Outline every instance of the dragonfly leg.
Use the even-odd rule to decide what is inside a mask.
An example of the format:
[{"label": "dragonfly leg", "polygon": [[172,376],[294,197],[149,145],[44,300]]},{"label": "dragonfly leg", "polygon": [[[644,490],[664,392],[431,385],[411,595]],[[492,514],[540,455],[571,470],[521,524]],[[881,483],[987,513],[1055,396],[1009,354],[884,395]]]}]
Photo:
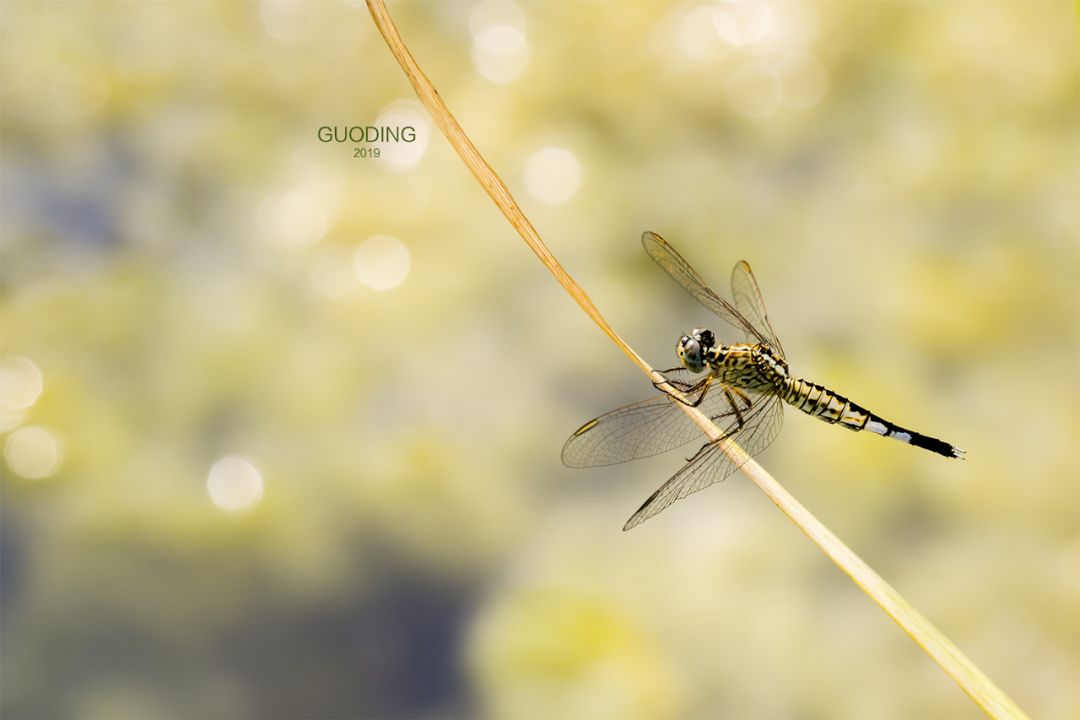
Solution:
[{"label": "dragonfly leg", "polygon": [[[693,384],[686,382],[664,378],[664,382],[652,382],[653,386],[677,399],[679,403],[693,407],[697,407],[701,404],[712,385],[714,376],[708,375]],[[679,393],[672,393],[660,387],[664,384],[670,385]],[[661,374],[683,369],[683,368],[674,367],[669,370],[662,370]],[[742,396],[746,401],[746,407],[750,407],[750,397]]]},{"label": "dragonfly leg", "polygon": [[696,400],[689,406],[694,407],[698,407],[703,401],[711,386],[714,376],[709,374],[696,386],[692,390],[692,392],[697,390],[697,386],[701,388],[700,392],[697,396]]},{"label": "dragonfly leg", "polygon": [[667,384],[683,392],[689,391],[692,385],[676,380],[667,379],[666,375],[670,373],[679,371],[683,369],[682,367],[676,367],[665,370],[658,371],[660,374],[665,376],[665,380],[661,382],[654,381],[653,384],[657,389],[662,389],[661,386]]},{"label": "dragonfly leg", "polygon": [[732,388],[728,386],[722,386],[724,394],[728,401],[735,415],[738,429],[740,429],[745,425],[745,421],[742,412],[739,408],[734,396],[734,394],[738,394],[743,400],[747,402],[747,407],[744,409],[749,409],[750,403],[746,395],[736,388]]},{"label": "dragonfly leg", "polygon": [[[666,377],[664,382],[653,382],[654,386],[680,402],[691,407],[698,407],[703,401],[711,385],[714,376],[710,375],[705,376],[702,380],[692,384],[678,380],[670,379]],[[661,375],[681,370],[683,368],[674,368],[667,370],[661,371]],[[661,388],[665,383],[679,392],[672,392]]]},{"label": "dragonfly leg", "polygon": [[713,383],[713,376],[705,376],[700,382],[683,387],[678,383],[674,383],[674,388],[678,390],[680,394],[672,393],[666,393],[682,404],[691,407],[699,407],[707,394]]},{"label": "dragonfly leg", "polygon": [[[729,386],[729,390],[739,397],[745,404],[744,410],[749,410],[752,405],[752,402],[748,395],[738,387]],[[727,398],[731,400],[730,393]]]},{"label": "dragonfly leg", "polygon": [[[741,431],[745,424],[745,420],[742,411],[749,410],[752,404],[748,396],[738,388],[728,386],[721,384],[720,386],[736,418],[736,425],[734,429],[730,429],[725,433],[725,437],[730,436],[732,433]],[[692,462],[708,447],[719,442],[719,440],[707,443],[691,458],[687,458],[687,462]],[[741,412],[735,399],[736,395],[747,404]],[[711,376],[705,380],[710,380]],[[701,399],[697,400],[700,404]]]},{"label": "dragonfly leg", "polygon": [[699,459],[707,450],[715,444],[714,442],[710,441],[701,446],[697,452],[692,456],[686,459],[686,463],[692,463]]}]

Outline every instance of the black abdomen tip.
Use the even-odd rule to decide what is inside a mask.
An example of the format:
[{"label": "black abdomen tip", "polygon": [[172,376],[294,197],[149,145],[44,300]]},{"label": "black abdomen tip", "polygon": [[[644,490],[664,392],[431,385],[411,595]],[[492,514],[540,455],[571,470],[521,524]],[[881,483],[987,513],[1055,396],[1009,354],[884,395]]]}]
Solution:
[{"label": "black abdomen tip", "polygon": [[964,459],[965,451],[950,444],[944,441],[915,433],[912,433],[910,444],[950,458]]}]

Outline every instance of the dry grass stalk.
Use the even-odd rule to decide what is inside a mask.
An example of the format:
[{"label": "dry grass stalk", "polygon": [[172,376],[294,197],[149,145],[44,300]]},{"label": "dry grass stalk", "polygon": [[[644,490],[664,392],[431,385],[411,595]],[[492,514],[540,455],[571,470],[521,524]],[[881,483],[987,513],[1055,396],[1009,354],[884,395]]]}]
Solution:
[{"label": "dry grass stalk", "polygon": [[[807,510],[752,458],[747,458],[740,470],[877,604],[992,718],[1027,718],[1021,709],[931,623]],[[652,380],[663,381],[662,377],[613,330],[587,295],[566,271],[543,242],[536,230],[513,198],[507,186],[489,165],[459,125],[402,40],[382,0],[367,0],[368,7],[378,29],[408,78],[420,100],[431,114],[438,126],[483,188],[532,250],[583,310],[626,355]],[[704,414],[680,402],[681,407],[710,439],[717,440],[721,432]],[[739,463],[745,455],[741,449],[734,446],[726,450]]]}]

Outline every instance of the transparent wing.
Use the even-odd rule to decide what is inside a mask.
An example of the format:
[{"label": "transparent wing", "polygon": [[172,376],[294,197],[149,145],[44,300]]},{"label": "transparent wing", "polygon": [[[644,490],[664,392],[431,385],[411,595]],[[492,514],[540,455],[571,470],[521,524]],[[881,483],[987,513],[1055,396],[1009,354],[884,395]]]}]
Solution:
[{"label": "transparent wing", "polygon": [[736,419],[732,417],[727,420],[727,427],[720,426],[725,435],[719,441],[706,443],[690,461],[648,498],[624,525],[624,532],[659,513],[674,502],[725,479],[742,465],[732,461],[724,451],[733,444],[740,446],[751,457],[765,449],[775,438],[781,428],[783,420],[783,404],[779,396],[771,395],[754,405],[748,414],[744,413],[745,424],[739,429]]},{"label": "transparent wing", "polygon": [[[563,463],[571,467],[588,467],[612,465],[635,459],[657,455],[685,444],[702,436],[701,431],[679,406],[678,402],[664,393],[653,398],[621,407],[591,420],[572,434],[565,444],[562,453]],[[709,391],[699,406],[702,412],[723,428],[735,412],[721,386],[717,382]],[[753,413],[757,395],[748,395],[750,401],[733,394],[743,418]],[[672,379],[676,383],[685,382]]]},{"label": "transparent wing", "polygon": [[740,330],[755,342],[772,343],[766,333],[760,330],[735,307],[718,295],[687,262],[659,235],[646,231],[641,238],[646,252],[672,279],[703,305],[733,327]]},{"label": "transparent wing", "polygon": [[733,269],[731,279],[732,295],[735,307],[743,318],[747,319],[758,332],[753,337],[764,336],[772,348],[776,350],[783,356],[783,349],[777,336],[769,321],[765,304],[759,287],[748,263],[744,260],[737,263]]}]

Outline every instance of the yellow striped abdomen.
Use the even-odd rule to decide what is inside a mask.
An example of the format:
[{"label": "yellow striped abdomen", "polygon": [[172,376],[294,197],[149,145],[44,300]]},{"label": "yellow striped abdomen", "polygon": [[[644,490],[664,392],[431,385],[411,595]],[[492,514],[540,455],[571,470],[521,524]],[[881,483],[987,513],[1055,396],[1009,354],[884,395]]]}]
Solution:
[{"label": "yellow striped abdomen", "polygon": [[949,457],[963,457],[964,451],[946,442],[906,429],[886,420],[827,388],[799,378],[788,378],[784,387],[783,400],[810,415],[832,424],[838,424],[853,431],[865,430],[931,451]]},{"label": "yellow striped abdomen", "polygon": [[[856,431],[867,429],[884,435],[888,424],[865,409],[827,388],[799,378],[789,378],[783,398],[786,402],[811,415],[831,424],[840,424],[849,429]],[[874,421],[881,426],[880,430],[867,426]]]}]

